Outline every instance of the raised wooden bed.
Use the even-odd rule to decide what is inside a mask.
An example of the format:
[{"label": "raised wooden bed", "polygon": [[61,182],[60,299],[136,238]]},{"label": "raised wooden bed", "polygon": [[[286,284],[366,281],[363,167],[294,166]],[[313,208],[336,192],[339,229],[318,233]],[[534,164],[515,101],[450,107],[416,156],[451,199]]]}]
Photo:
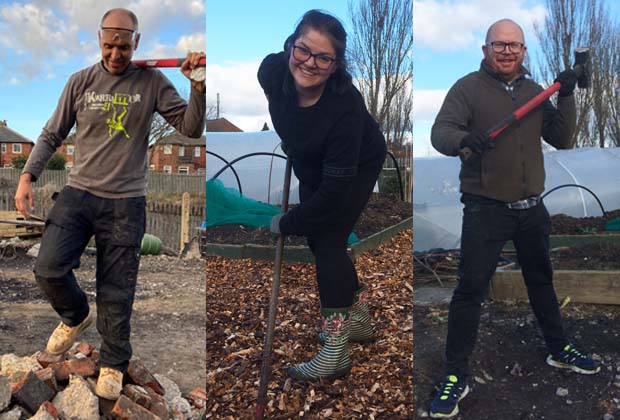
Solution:
[{"label": "raised wooden bed", "polygon": [[[239,259],[246,258],[262,260],[273,260],[275,256],[275,245],[257,245],[251,244],[241,245],[237,245],[206,243],[201,240],[200,248],[203,256],[218,256],[226,258]],[[366,251],[377,248],[396,234],[404,230],[412,228],[412,216],[377,233],[362,239],[349,247],[348,251],[352,259],[354,260]],[[295,262],[313,262],[314,258],[310,250],[307,246],[285,246],[283,256],[284,261]],[[199,234],[200,238],[204,238],[204,234]]]},{"label": "raised wooden bed", "polygon": [[[616,270],[606,271],[580,270],[556,270],[554,274],[554,286],[558,299],[562,302],[568,295],[572,302],[581,303],[608,304],[620,305],[620,271]],[[501,300],[511,299],[522,300],[527,300],[527,290],[520,269],[510,268],[497,269],[491,281],[489,295],[492,299]]]},{"label": "raised wooden bed", "polygon": [[[552,235],[549,237],[550,243],[550,248],[571,247],[583,245],[591,243],[602,242],[613,242],[620,243],[620,232],[611,232],[607,233],[598,234],[568,235]],[[515,253],[515,248],[513,242],[509,240],[504,247],[503,252],[510,253]]]}]

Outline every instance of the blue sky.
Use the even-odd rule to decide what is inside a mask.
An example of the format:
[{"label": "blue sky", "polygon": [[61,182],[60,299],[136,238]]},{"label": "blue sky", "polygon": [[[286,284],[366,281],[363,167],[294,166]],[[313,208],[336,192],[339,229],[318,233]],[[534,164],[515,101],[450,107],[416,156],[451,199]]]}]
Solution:
[{"label": "blue sky", "polygon": [[[185,56],[188,50],[205,50],[205,0],[168,0],[164,2],[153,0],[106,1],[88,0],[73,1],[65,0],[41,0],[19,1],[0,0],[0,120],[6,120],[10,128],[35,141],[47,120],[51,115],[68,77],[73,73],[100,60],[96,34],[100,19],[107,9],[115,7],[127,7],[136,13],[140,22],[142,41],[133,58],[164,58]],[[189,81],[176,69],[166,69],[165,73],[173,82],[182,94],[187,95],[189,91]]]}]

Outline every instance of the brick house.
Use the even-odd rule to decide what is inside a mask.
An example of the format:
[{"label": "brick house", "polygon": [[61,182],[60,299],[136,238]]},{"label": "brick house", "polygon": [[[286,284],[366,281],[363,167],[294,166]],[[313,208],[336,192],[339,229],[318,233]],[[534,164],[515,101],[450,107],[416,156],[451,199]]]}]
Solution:
[{"label": "brick house", "polygon": [[0,120],[0,167],[12,167],[12,160],[16,157],[22,155],[28,157],[34,146],[34,142],[9,128],[5,120]]},{"label": "brick house", "polygon": [[68,136],[57,150],[57,153],[64,156],[66,161],[66,168],[69,169],[73,167],[74,160],[74,156],[75,142],[74,143],[75,133]]},{"label": "brick house", "polygon": [[242,130],[231,122],[224,118],[219,118],[215,119],[211,119],[206,121],[206,132],[242,132]]},{"label": "brick house", "polygon": [[184,136],[175,131],[175,132],[157,141],[154,145],[150,146],[149,156],[150,170],[160,172],[175,174],[204,174],[206,166],[206,138],[203,136],[197,139]]}]

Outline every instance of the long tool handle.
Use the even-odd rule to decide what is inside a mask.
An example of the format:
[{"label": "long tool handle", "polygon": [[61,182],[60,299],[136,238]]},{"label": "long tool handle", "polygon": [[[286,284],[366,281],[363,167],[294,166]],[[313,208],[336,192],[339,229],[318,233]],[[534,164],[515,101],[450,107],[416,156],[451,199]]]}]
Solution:
[{"label": "long tool handle", "polygon": [[[186,58],[182,58],[156,59],[133,60],[132,63],[139,67],[148,68],[181,67]],[[206,66],[206,59],[204,58],[199,61],[199,66]]]},{"label": "long tool handle", "polygon": [[[271,373],[271,362],[273,339],[275,327],[281,271],[284,243],[284,235],[280,234],[276,243],[276,250],[274,262],[274,269],[272,287],[270,299],[267,326],[262,361],[257,403],[255,414],[257,420],[263,420],[267,402],[267,390]],[[291,175],[291,161],[287,160],[284,180],[281,211],[285,213],[288,209],[289,194]]]},{"label": "long tool handle", "polygon": [[[487,140],[491,140],[498,136],[502,131],[516,121],[518,121],[550,97],[561,88],[561,82],[554,82],[554,83],[520,107],[493,127],[486,131]],[[589,48],[579,48],[576,52],[576,63],[573,68],[578,80],[578,86],[585,89],[589,84]],[[473,153],[470,148],[465,147],[459,151],[459,155],[463,161],[467,161],[471,157]]]},{"label": "long tool handle", "polygon": [[[521,119],[530,112],[552,96],[556,92],[561,88],[561,82],[556,82],[534,97],[498,123],[486,131],[485,134],[488,140],[492,140],[513,123]],[[459,155],[464,162],[470,159],[473,153],[471,149],[466,147],[459,151]]]}]

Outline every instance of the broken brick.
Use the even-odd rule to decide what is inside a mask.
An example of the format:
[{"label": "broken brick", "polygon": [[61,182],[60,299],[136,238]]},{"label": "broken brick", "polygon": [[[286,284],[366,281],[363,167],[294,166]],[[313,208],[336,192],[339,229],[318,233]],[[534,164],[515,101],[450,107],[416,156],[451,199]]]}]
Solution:
[{"label": "broken brick", "polygon": [[145,408],[132,401],[124,395],[121,395],[116,402],[111,413],[113,418],[119,420],[159,420],[159,417]]},{"label": "broken brick", "polygon": [[132,401],[148,409],[152,401],[152,399],[149,395],[145,389],[137,385],[126,384],[123,388],[122,393],[128,397]]},{"label": "broken brick", "polygon": [[44,401],[41,405],[42,409],[43,409],[53,417],[55,418],[53,419],[57,419],[59,418],[59,414],[57,410],[53,404],[49,401]]},{"label": "broken brick", "polygon": [[153,413],[163,420],[168,420],[169,416],[169,409],[168,404],[166,400],[162,395],[158,394],[150,388],[145,388],[147,392],[151,398],[151,403],[148,409]]},{"label": "broken brick", "polygon": [[92,354],[94,347],[87,342],[80,342],[76,350],[80,353],[88,357]]},{"label": "broken brick", "polygon": [[95,363],[90,359],[72,359],[50,365],[54,371],[54,373],[58,382],[66,382],[72,374],[84,377],[93,376],[95,375]]},{"label": "broken brick", "polygon": [[51,366],[46,368],[35,372],[36,376],[53,390],[57,392],[58,388],[54,371]]},{"label": "broken brick", "polygon": [[138,362],[132,360],[129,363],[127,373],[130,378],[134,384],[147,388],[151,389],[160,395],[164,395],[164,390],[162,386],[146,367]]},{"label": "broken brick", "polygon": [[14,386],[12,394],[13,399],[20,405],[27,409],[32,413],[36,412],[41,404],[45,401],[49,401],[54,397],[55,393],[49,386],[39,379],[34,372],[29,372]]},{"label": "broken brick", "polygon": [[45,368],[54,363],[58,363],[63,361],[66,359],[65,358],[64,354],[57,355],[53,355],[43,351],[38,356],[37,360],[42,367]]},{"label": "broken brick", "polygon": [[187,399],[193,406],[200,409],[205,407],[207,398],[206,395],[206,390],[200,387],[193,389]]}]

